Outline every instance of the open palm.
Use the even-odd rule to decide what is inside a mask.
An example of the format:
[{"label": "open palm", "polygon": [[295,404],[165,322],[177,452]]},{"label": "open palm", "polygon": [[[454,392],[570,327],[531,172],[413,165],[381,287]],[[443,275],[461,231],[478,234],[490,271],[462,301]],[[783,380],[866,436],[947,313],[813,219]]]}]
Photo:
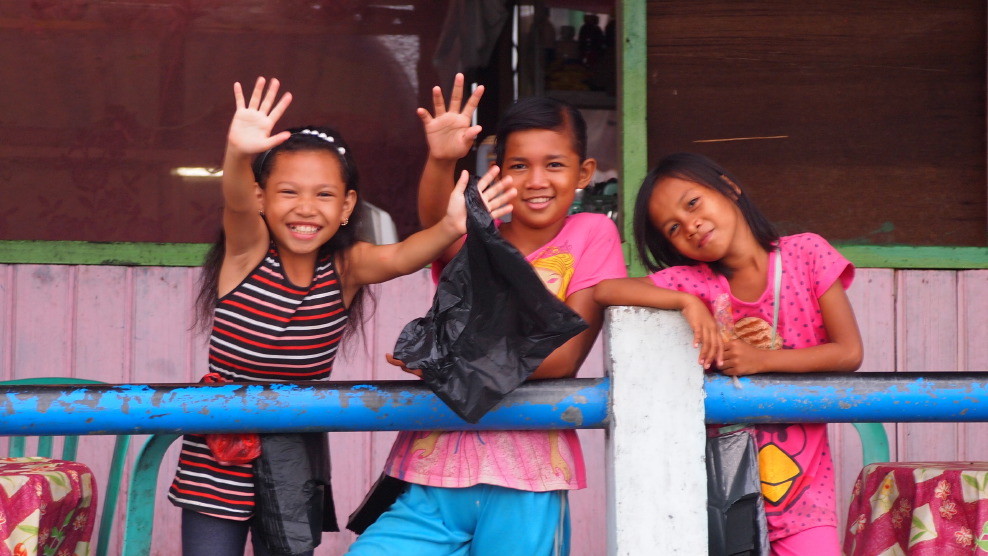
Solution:
[{"label": "open palm", "polygon": [[433,97],[434,115],[422,108],[417,109],[417,113],[422,121],[431,156],[441,159],[459,159],[466,155],[469,151],[482,128],[478,125],[472,125],[472,119],[484,90],[483,86],[478,87],[463,104],[464,79],[462,74],[457,74],[452,91],[449,105],[447,108],[440,87],[433,87]]},{"label": "open palm", "polygon": [[272,136],[271,131],[291,102],[292,98],[291,94],[286,92],[275,103],[280,85],[278,79],[271,79],[265,91],[265,79],[259,76],[249,101],[245,102],[243,90],[239,82],[233,84],[236,103],[236,109],[228,134],[229,146],[245,154],[255,154],[263,152],[281,143],[291,135],[287,131]]}]

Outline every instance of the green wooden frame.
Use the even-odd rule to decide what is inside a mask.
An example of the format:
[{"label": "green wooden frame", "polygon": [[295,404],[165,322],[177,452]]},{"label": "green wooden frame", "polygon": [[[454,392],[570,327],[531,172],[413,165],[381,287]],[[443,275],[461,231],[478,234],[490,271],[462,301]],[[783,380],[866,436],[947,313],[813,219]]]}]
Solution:
[{"label": "green wooden frame", "polygon": [[[116,243],[64,241],[0,241],[0,264],[39,264],[137,266],[195,267],[200,265],[210,245],[206,244]],[[859,268],[932,269],[960,270],[975,269],[988,269],[988,247],[948,247],[926,246],[837,244],[838,250]]]}]

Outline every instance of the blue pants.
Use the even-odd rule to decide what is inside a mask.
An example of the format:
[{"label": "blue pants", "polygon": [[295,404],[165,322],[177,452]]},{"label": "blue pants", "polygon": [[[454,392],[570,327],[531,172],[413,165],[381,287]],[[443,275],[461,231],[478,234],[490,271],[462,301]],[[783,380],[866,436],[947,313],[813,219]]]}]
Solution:
[{"label": "blue pants", "polygon": [[[252,520],[240,521],[219,518],[210,516],[186,509],[182,509],[182,556],[243,556],[248,533],[251,529]],[[255,556],[267,556],[271,554],[257,535],[251,534],[251,540]],[[299,556],[312,555],[314,551],[310,551]]]},{"label": "blue pants", "polygon": [[348,555],[373,556],[485,556],[489,555],[564,556],[569,554],[569,511],[566,491],[530,492],[483,484],[465,488],[430,487],[411,484],[392,506],[351,545]]}]

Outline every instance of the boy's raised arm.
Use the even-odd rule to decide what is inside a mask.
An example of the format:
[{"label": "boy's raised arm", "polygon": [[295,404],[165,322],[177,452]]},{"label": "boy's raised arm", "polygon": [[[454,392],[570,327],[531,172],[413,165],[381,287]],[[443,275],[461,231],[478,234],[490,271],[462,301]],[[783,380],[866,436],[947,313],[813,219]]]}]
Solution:
[{"label": "boy's raised arm", "polygon": [[481,126],[472,124],[472,118],[485,88],[480,85],[463,104],[464,78],[462,74],[456,74],[448,108],[445,103],[441,88],[437,86],[433,88],[433,114],[421,107],[416,111],[422,121],[429,149],[428,157],[419,183],[418,198],[419,221],[422,227],[427,228],[440,222],[446,214],[446,205],[454,186],[454,173],[456,162],[467,154],[481,130]]}]

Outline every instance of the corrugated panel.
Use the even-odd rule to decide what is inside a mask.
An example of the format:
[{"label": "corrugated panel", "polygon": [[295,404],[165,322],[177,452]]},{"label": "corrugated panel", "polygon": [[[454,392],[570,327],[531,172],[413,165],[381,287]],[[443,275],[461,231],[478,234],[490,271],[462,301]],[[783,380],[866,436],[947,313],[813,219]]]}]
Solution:
[{"label": "corrugated panel", "polygon": [[[189,268],[32,265],[0,265],[0,379],[62,374],[114,383],[139,382],[153,383],[194,381],[202,374],[206,351],[203,337],[191,330],[191,311],[198,269]],[[849,293],[866,347],[864,371],[988,370],[988,344],[983,338],[988,322],[983,300],[988,298],[988,271],[902,271],[861,269]],[[333,377],[338,380],[405,379],[409,376],[386,363],[382,354],[390,351],[403,325],[428,310],[434,286],[426,270],[374,288],[378,305],[361,338],[342,354]],[[902,460],[987,459],[988,448],[982,440],[988,432],[988,424],[888,424],[893,457]],[[382,467],[395,433],[334,433],[331,437],[334,461],[334,482],[340,520],[345,520]],[[590,488],[571,496],[574,554],[599,554],[606,550],[603,431],[579,431],[584,445]],[[831,425],[840,512],[845,512],[849,494],[860,467],[860,445],[851,425]],[[177,443],[163,462],[156,505],[154,553],[174,554],[180,514],[164,497],[177,456]],[[80,444],[80,454],[100,476],[105,473],[109,439],[89,438]],[[340,554],[353,539],[350,534],[327,535],[317,555]],[[602,352],[598,341],[579,376],[599,376],[603,373]],[[134,452],[143,443],[136,438]]]},{"label": "corrugated panel", "polygon": [[[895,337],[894,319],[895,315],[895,272],[888,269],[857,269],[854,282],[847,292],[855,313],[865,348],[865,352],[861,370],[871,372],[892,372],[895,367],[894,341]],[[862,454],[859,436],[851,423],[830,424],[828,428],[835,467],[836,499],[839,517],[844,521],[852,487],[861,468]],[[886,425],[890,443],[894,442],[894,425]],[[894,454],[894,443],[890,448]]]}]

